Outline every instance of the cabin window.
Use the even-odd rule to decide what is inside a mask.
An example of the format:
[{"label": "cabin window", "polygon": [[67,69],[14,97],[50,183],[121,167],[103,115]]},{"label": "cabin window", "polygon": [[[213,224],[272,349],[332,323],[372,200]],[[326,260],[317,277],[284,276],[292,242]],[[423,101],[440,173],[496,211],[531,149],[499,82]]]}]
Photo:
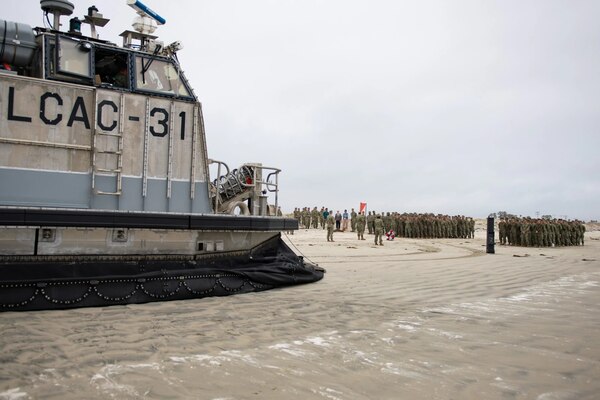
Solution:
[{"label": "cabin window", "polygon": [[91,63],[92,51],[92,47],[91,43],[84,41],[79,41],[64,37],[59,37],[58,46],[58,54],[57,61],[59,74],[71,75],[76,77],[91,78],[92,76]]},{"label": "cabin window", "polygon": [[45,37],[46,69],[46,78],[70,82],[85,84],[90,84],[92,81],[92,70],[93,46],[90,42],[72,39],[57,35],[48,35]]},{"label": "cabin window", "polygon": [[95,67],[95,84],[99,86],[126,89],[130,89],[129,65],[128,58],[128,54],[125,52],[108,49],[97,46],[95,53],[95,59],[94,63]]},{"label": "cabin window", "polygon": [[144,91],[168,95],[178,97],[184,97],[191,98],[191,94],[184,81],[181,77],[176,67],[172,62],[154,57],[147,57],[137,56],[135,64],[135,86],[137,91]]}]

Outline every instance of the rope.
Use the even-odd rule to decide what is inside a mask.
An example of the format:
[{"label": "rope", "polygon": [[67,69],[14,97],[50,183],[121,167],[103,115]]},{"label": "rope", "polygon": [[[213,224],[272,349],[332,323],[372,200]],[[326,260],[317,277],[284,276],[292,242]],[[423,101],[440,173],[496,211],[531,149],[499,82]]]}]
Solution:
[{"label": "rope", "polygon": [[315,262],[301,252],[292,241],[290,237],[286,234],[288,233],[284,231],[283,233],[288,240],[289,242],[296,251],[305,259],[309,261],[309,262],[318,266],[318,263]]}]

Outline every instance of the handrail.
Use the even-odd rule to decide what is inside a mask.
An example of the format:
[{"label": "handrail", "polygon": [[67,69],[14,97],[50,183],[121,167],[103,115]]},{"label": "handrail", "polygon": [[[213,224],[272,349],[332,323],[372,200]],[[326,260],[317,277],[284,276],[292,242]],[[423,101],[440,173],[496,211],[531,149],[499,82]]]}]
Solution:
[{"label": "handrail", "polygon": [[215,188],[216,192],[215,199],[215,203],[213,211],[214,214],[217,214],[218,210],[219,198],[220,198],[219,193],[219,187],[221,184],[220,179],[221,175],[220,170],[221,172],[221,165],[225,166],[228,175],[230,172],[228,165],[224,162],[212,159],[208,159],[210,160],[207,160],[209,165],[214,163],[218,164],[217,175],[218,178],[215,181]]},{"label": "handrail", "polygon": [[[273,167],[266,166],[253,164],[243,164],[240,169],[247,166],[253,168],[254,173],[253,180],[253,184],[249,185],[242,182],[243,186],[249,187],[253,186],[258,183],[265,186],[268,191],[275,193],[275,212],[277,211],[278,205],[278,175],[281,171],[281,169]],[[268,175],[266,180],[257,181],[256,176],[256,171],[257,167],[261,169],[261,171],[265,170],[269,170],[273,171]],[[275,183],[270,182],[269,180],[272,175],[275,175]],[[271,187],[275,187],[272,190]]]},{"label": "handrail", "polygon": [[[217,213],[221,202],[228,201],[238,195],[245,192],[250,188],[259,188],[262,194],[269,192],[275,193],[275,212],[278,207],[278,175],[282,170],[278,168],[249,163],[242,164],[238,169],[230,170],[226,163],[218,160],[209,159],[207,164],[218,164],[217,177],[213,182],[216,191],[214,203],[214,213]],[[267,175],[266,180],[262,178],[263,176],[262,171],[272,171]],[[221,175],[221,165],[226,168],[227,173]],[[259,169],[261,172],[261,180],[257,179]],[[274,174],[275,182],[270,181]],[[250,183],[247,178],[251,179]]]}]

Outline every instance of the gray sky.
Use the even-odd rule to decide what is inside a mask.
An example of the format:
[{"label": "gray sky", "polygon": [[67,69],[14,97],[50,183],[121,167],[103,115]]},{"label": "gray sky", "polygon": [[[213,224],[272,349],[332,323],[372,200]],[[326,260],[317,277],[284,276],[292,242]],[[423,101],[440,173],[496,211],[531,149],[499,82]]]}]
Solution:
[{"label": "gray sky", "polygon": [[[545,214],[600,220],[600,1],[530,1],[238,0],[187,1],[141,0],[168,21],[156,33],[166,44],[179,39],[185,47],[178,54],[184,71],[203,105],[209,157],[227,162],[232,168],[249,161],[282,168],[280,202],[286,212],[297,206],[324,206],[335,209],[356,208],[361,200],[376,211],[429,212],[483,217],[500,210],[525,215]],[[81,17],[92,3],[112,22],[100,32],[101,38],[120,43],[119,33],[129,28],[135,14],[123,1],[73,1],[76,6],[75,14]],[[25,0],[3,8],[0,18],[42,27],[43,22],[38,0]]]}]

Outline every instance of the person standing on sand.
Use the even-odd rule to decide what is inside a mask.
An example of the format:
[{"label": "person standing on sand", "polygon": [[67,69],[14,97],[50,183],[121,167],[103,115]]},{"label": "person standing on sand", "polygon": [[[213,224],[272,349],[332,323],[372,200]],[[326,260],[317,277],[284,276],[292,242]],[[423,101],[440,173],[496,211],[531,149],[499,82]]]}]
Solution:
[{"label": "person standing on sand", "polygon": [[383,237],[384,232],[384,228],[383,221],[380,214],[377,214],[377,215],[374,221],[375,245],[379,244],[379,245],[383,246],[382,235]]},{"label": "person standing on sand", "polygon": [[353,232],[355,232],[356,228],[356,222],[357,214],[354,209],[353,207],[351,210],[350,216],[351,230]]},{"label": "person standing on sand", "polygon": [[304,228],[309,229],[310,227],[310,211],[309,207],[304,207],[301,213],[302,219],[302,223]]},{"label": "person standing on sand", "polygon": [[505,229],[506,223],[505,223],[503,218],[501,218],[499,223],[498,224],[499,237],[500,245],[504,245],[506,244],[505,237]]},{"label": "person standing on sand", "polygon": [[334,217],[332,214],[328,214],[326,221],[327,231],[327,239],[328,243],[329,241],[333,242],[333,233],[335,221]]},{"label": "person standing on sand", "polygon": [[312,226],[314,229],[318,229],[319,220],[320,218],[320,214],[316,206],[315,206],[312,211],[311,214]]},{"label": "person standing on sand", "polygon": [[335,215],[335,224],[336,230],[340,231],[342,216],[338,209]]},{"label": "person standing on sand", "polygon": [[346,209],[345,209],[343,214],[342,217],[343,218],[342,225],[342,231],[346,231],[348,228],[348,223],[349,215]]},{"label": "person standing on sand", "polygon": [[369,211],[369,213],[367,217],[366,218],[367,223],[368,231],[369,234],[373,234],[373,227],[374,215],[372,211]]},{"label": "person standing on sand", "polygon": [[319,226],[323,229],[325,226],[325,221],[324,217],[325,207],[322,207],[320,211],[319,220]]},{"label": "person standing on sand", "polygon": [[366,218],[363,210],[356,218],[356,228],[359,241],[360,240],[365,240],[364,238],[364,234],[366,222]]}]

